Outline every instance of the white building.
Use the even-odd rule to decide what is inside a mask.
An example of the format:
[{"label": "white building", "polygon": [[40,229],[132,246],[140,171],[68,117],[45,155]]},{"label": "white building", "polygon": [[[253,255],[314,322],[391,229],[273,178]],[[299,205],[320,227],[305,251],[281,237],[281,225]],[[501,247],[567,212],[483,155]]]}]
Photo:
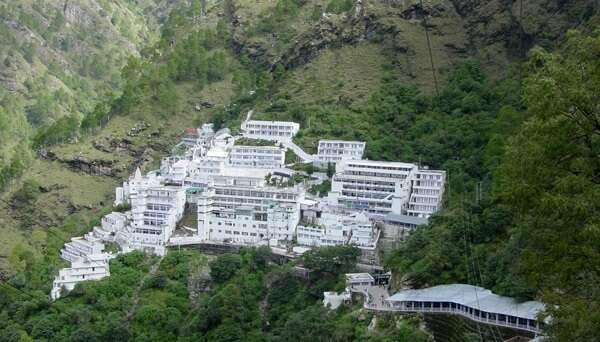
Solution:
[{"label": "white building", "polygon": [[403,214],[427,218],[440,208],[445,181],[445,171],[421,169],[416,165],[409,163],[362,160],[342,160],[336,164],[336,173],[333,177],[331,191],[328,196],[330,204],[339,205],[349,209],[364,211],[374,214]]},{"label": "white building", "polygon": [[165,252],[164,247],[175,229],[177,223],[182,216],[185,204],[185,192],[183,188],[166,186],[157,187],[137,188],[131,195],[132,217],[132,225],[131,244],[137,248],[145,249],[146,248],[152,249],[155,253],[161,255]]},{"label": "white building", "polygon": [[297,240],[298,244],[309,246],[336,246],[349,244],[353,244],[359,247],[374,247],[376,243],[376,233],[372,224],[366,215],[359,213],[355,213],[348,215],[341,215],[324,212],[318,221],[309,224],[305,223],[298,226],[297,231]]},{"label": "white building", "polygon": [[106,215],[102,218],[101,222],[101,226],[103,230],[114,233],[124,229],[127,223],[128,219],[127,215],[125,213],[117,212],[113,212]]},{"label": "white building", "polygon": [[[198,232],[208,240],[212,241],[229,242],[239,244],[257,244],[270,240],[274,240],[280,242],[292,241],[295,235],[295,229],[299,219],[299,212],[297,206],[288,204],[273,204],[265,211],[261,210],[251,206],[239,206],[233,209],[213,207],[208,213],[203,212],[202,232]],[[204,220],[208,220],[208,224],[204,224]]]},{"label": "white building", "polygon": [[61,258],[67,261],[72,262],[77,259],[83,257],[94,254],[100,254],[104,249],[104,244],[98,241],[89,241],[85,238],[81,237],[73,237],[70,242],[64,244],[64,247],[61,249],[60,254]]},{"label": "white building", "polygon": [[342,160],[358,160],[362,159],[366,144],[364,142],[354,141],[330,140],[320,140],[318,146],[318,152],[315,159],[315,162],[321,165],[326,165],[329,163],[336,163]]},{"label": "white building", "polygon": [[268,168],[275,169],[283,167],[285,160],[285,153],[283,149],[275,146],[248,146],[236,145],[238,146],[233,146],[229,154],[229,165],[234,167],[253,168]]},{"label": "white building", "polygon": [[364,211],[379,214],[385,214],[390,212],[401,213],[409,199],[410,191],[410,177],[417,169],[416,165],[407,163],[361,160],[342,160],[336,164],[336,172],[332,180],[332,189],[328,196],[330,203],[342,206],[349,209]]},{"label": "white building", "polygon": [[369,220],[367,216],[362,213],[357,213],[343,218],[342,223],[345,226],[351,226],[351,234],[350,243],[359,247],[368,247],[372,248],[375,247],[377,234],[374,228],[373,223]]},{"label": "white building", "polygon": [[164,176],[166,183],[173,185],[183,185],[184,182],[188,174],[188,170],[190,167],[191,161],[185,159],[181,159],[171,164],[167,171],[167,172]]},{"label": "white building", "polygon": [[412,190],[408,206],[407,214],[410,216],[414,216],[427,218],[440,209],[443,194],[446,175],[446,171],[430,170],[418,170],[414,175],[412,182]]},{"label": "white building", "polygon": [[131,203],[131,213],[132,217],[131,226],[123,237],[130,237],[130,246],[137,249],[150,249],[155,253],[161,255],[165,252],[164,246],[174,231],[177,221],[182,217],[186,199],[184,187],[168,186],[162,183],[162,179],[151,172],[143,178],[138,168],[134,177],[124,184],[125,203]]},{"label": "white building", "polygon": [[70,268],[65,268],[60,270],[58,275],[53,282],[53,287],[51,293],[51,297],[54,301],[60,297],[62,289],[69,291],[73,290],[76,284],[83,281],[92,280],[99,280],[110,275],[109,268],[109,260],[113,257],[111,254],[102,253],[98,254],[94,254],[79,258],[73,261]]},{"label": "white building", "polygon": [[257,178],[245,176],[229,176],[215,177],[210,187],[197,196],[198,222],[198,234],[203,240],[220,241],[230,241],[240,243],[256,243],[263,240],[275,239],[279,241],[291,241],[295,234],[295,228],[299,220],[300,214],[299,202],[304,198],[304,190],[299,187],[290,187],[280,188],[265,185],[264,177],[261,173],[262,178]]},{"label": "white building", "polygon": [[242,123],[241,128],[244,137],[255,139],[261,139],[274,141],[291,140],[298,132],[300,127],[298,123],[293,122],[275,121],[264,121],[250,120]]}]

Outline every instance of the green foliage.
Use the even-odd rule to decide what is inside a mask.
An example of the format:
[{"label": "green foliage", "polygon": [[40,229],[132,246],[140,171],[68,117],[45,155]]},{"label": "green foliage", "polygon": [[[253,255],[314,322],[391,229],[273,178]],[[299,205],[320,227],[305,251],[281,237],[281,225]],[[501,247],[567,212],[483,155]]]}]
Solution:
[{"label": "green foliage", "polygon": [[338,14],[349,11],[353,6],[353,1],[351,0],[332,0],[327,4],[326,11],[326,12]]},{"label": "green foliage", "polygon": [[309,192],[313,194],[320,196],[318,197],[323,197],[327,196],[328,192],[331,191],[331,181],[329,180],[325,180],[320,184],[316,185],[312,185],[309,189]]},{"label": "green foliage", "polygon": [[211,273],[211,278],[217,283],[223,283],[232,278],[241,267],[242,264],[241,259],[238,255],[230,254],[227,254],[220,256],[215,260],[210,263]]},{"label": "green foliage", "polygon": [[274,142],[272,141],[259,139],[245,138],[240,138],[235,141],[235,145],[252,146],[274,146]]},{"label": "green foliage", "polygon": [[509,141],[496,178],[496,193],[500,201],[510,206],[517,216],[514,225],[514,236],[519,239],[523,247],[520,253],[521,262],[518,269],[532,286],[544,289],[543,298],[549,305],[548,312],[553,318],[549,333],[558,340],[575,340],[583,337],[599,335],[599,318],[597,314],[600,297],[595,289],[600,279],[600,234],[600,177],[600,113],[597,107],[597,89],[600,84],[599,35],[586,36],[578,32],[570,32],[557,53],[552,54],[536,48],[530,54],[531,73],[525,81],[525,100],[530,116],[516,136]]}]

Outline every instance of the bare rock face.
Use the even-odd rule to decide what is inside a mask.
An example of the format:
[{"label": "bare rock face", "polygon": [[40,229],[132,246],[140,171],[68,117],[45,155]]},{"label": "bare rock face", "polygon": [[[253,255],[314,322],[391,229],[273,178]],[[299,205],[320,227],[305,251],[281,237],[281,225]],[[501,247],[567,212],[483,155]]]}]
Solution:
[{"label": "bare rock face", "polygon": [[83,156],[78,155],[70,158],[59,156],[51,150],[41,150],[38,154],[40,158],[52,161],[56,161],[62,163],[75,172],[81,172],[92,175],[103,176],[116,177],[124,170],[117,165],[115,161],[111,160],[95,159],[89,159]]}]

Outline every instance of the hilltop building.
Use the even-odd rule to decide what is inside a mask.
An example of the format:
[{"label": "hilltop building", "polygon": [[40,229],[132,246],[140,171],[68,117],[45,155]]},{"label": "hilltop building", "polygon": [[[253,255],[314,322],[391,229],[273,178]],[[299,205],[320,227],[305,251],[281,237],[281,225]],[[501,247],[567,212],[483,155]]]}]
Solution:
[{"label": "hilltop building", "polygon": [[325,166],[329,163],[336,163],[342,160],[361,160],[364,153],[366,142],[354,141],[332,140],[320,140],[318,146],[318,152],[315,158],[315,162],[321,166]]},{"label": "hilltop building", "polygon": [[243,136],[252,139],[259,139],[275,141],[281,141],[286,140],[291,141],[294,136],[298,133],[300,127],[298,123],[279,121],[264,121],[250,120],[242,123],[241,128]]},{"label": "hilltop building", "polygon": [[51,293],[51,298],[54,300],[60,298],[62,289],[69,291],[73,290],[76,284],[83,281],[94,280],[99,280],[110,275],[109,268],[109,261],[112,257],[112,255],[103,253],[84,256],[73,261],[70,268],[65,268],[60,270],[58,275],[53,282],[53,287]]},{"label": "hilltop building", "polygon": [[396,162],[361,160],[342,160],[336,164],[336,173],[333,177],[331,191],[328,197],[331,204],[335,204],[350,209],[368,212],[374,214],[384,215],[389,213],[400,214],[407,214],[413,216],[428,217],[438,209],[442,198],[445,175],[445,171],[420,170],[416,164]]},{"label": "hilltop building", "polygon": [[272,169],[283,168],[285,161],[285,151],[281,148],[274,146],[246,146],[238,145],[233,147],[230,152],[228,161],[230,166],[244,168],[268,168]]}]

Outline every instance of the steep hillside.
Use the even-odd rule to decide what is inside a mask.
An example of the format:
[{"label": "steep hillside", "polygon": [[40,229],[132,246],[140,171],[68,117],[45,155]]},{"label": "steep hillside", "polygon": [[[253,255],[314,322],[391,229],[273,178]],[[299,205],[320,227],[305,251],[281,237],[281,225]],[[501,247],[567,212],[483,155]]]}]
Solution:
[{"label": "steep hillside", "polygon": [[[26,164],[29,159],[14,153],[13,144],[21,145],[20,151],[26,151],[30,139],[38,128],[50,126],[62,118],[72,118],[77,121],[93,111],[97,102],[113,96],[120,91],[121,69],[129,56],[138,54],[141,48],[157,39],[159,25],[175,2],[153,1],[79,1],[75,0],[53,1],[13,1],[1,0],[0,5],[0,105],[4,110],[14,112],[13,116],[25,116],[27,120],[18,127],[1,134],[12,134],[0,148],[0,188],[4,187],[13,177],[21,172],[10,164],[14,162]],[[0,126],[1,133],[6,127]]]},{"label": "steep hillside", "polygon": [[[144,9],[159,13],[173,2],[129,1],[65,1],[62,8],[53,1],[36,9],[38,2],[3,5],[4,13],[28,13],[48,27],[63,16],[65,20],[52,40],[36,30],[26,14],[19,20],[3,14],[5,37],[21,36],[1,42],[10,67],[0,69],[11,91],[0,93],[0,137],[8,142],[2,156],[5,175],[24,175],[0,196],[0,263],[15,286],[31,291],[44,290],[57,266],[57,248],[69,236],[83,232],[111,205],[114,188],[137,166],[152,170],[177,141],[184,127],[209,121],[236,129],[247,111],[254,108],[256,118],[295,120],[303,125],[296,141],[310,152],[319,137],[367,140],[367,158],[419,162],[450,171],[445,209],[389,258],[386,264],[395,271],[397,285],[424,286],[448,282],[467,282],[489,287],[500,293],[564,304],[567,309],[554,315],[562,318],[583,337],[591,330],[569,318],[569,304],[555,298],[567,292],[575,305],[597,301],[595,296],[565,288],[565,280],[597,279],[592,262],[584,274],[574,274],[583,259],[598,260],[593,235],[597,235],[594,197],[597,193],[597,133],[582,132],[570,121],[560,130],[563,111],[570,111],[569,102],[582,99],[593,104],[594,78],[585,93],[561,93],[544,82],[549,79],[566,80],[572,87],[585,81],[572,72],[581,63],[594,72],[598,53],[583,53],[585,45],[596,46],[597,40],[577,37],[555,55],[535,49],[529,63],[523,63],[530,48],[538,44],[552,51],[572,27],[588,34],[598,20],[597,1],[423,0],[402,1],[390,0],[209,0],[184,2],[165,20],[157,43],[138,54],[139,44],[151,40],[156,27]],[[30,60],[18,41],[45,41]],[[98,38],[84,41],[62,51],[62,37],[87,36]],[[218,333],[227,326],[214,322],[199,324],[200,331]],[[72,30],[73,25],[93,22],[101,27],[93,32]],[[44,59],[72,69],[65,78],[60,67],[43,64]],[[513,178],[523,179],[522,190],[509,187]],[[550,171],[539,174],[529,158]],[[34,149],[15,147],[33,139]],[[120,75],[118,71],[129,53],[138,56],[128,60]],[[95,8],[99,15],[72,14]],[[573,58],[569,53],[574,44],[582,53]],[[119,93],[99,102],[108,89]],[[573,199],[584,199],[581,206],[569,207]],[[554,247],[545,236],[564,242]],[[569,137],[591,137],[587,144]],[[551,144],[555,135],[566,148]],[[566,252],[572,252],[564,264],[559,261]],[[569,63],[567,71],[560,69],[563,60]],[[238,294],[238,285],[225,287]],[[562,231],[563,218],[571,229]],[[252,299],[253,310],[263,305]],[[115,39],[103,40],[104,35],[114,35]],[[543,101],[546,91],[554,95]],[[30,166],[21,159],[33,159]],[[551,166],[559,160],[561,169]],[[28,275],[17,276],[25,268]]]}]

